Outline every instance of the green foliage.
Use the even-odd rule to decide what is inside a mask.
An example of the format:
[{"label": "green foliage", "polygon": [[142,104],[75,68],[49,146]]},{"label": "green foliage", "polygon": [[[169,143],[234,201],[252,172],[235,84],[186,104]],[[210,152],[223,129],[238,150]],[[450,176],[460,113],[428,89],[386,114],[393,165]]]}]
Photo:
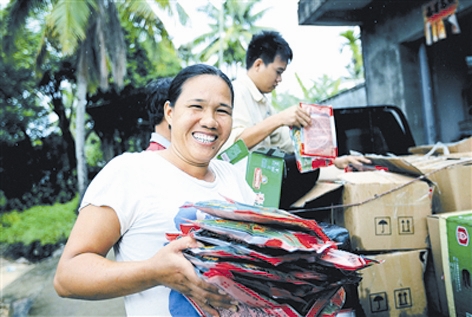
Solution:
[{"label": "green foliage", "polygon": [[[0,50],[0,134],[0,142],[4,142],[11,144],[27,139],[34,139],[42,136],[40,131],[47,127],[48,122],[46,109],[40,105],[40,101],[35,94],[35,82],[32,70],[34,60],[30,57],[17,54],[9,58]],[[31,53],[31,49],[27,52]]]},{"label": "green foliage", "polygon": [[13,211],[0,215],[0,228],[2,232],[0,236],[0,243],[12,244],[15,243],[21,243],[28,245],[38,240],[42,245],[51,244],[55,244],[68,238],[70,232],[76,219],[76,210],[79,199],[77,195],[74,199],[64,204],[57,203],[51,206],[36,206],[21,212]]},{"label": "green foliage", "polygon": [[346,67],[349,73],[349,79],[361,79],[364,77],[363,68],[363,60],[360,42],[360,35],[356,34],[354,30],[348,30],[340,34],[340,36],[346,39],[346,43],[343,44],[341,51],[346,47],[350,48],[351,56],[351,61]]},{"label": "green foliage", "polygon": [[87,162],[88,165],[92,167],[103,167],[105,163],[105,162],[101,148],[101,143],[100,139],[96,133],[92,132],[86,140],[85,151]]},{"label": "green foliage", "polygon": [[299,98],[289,93],[277,93],[274,89],[271,94],[272,96],[272,103],[274,107],[277,111],[280,111],[297,104],[301,101],[303,101]]},{"label": "green foliage", "polygon": [[160,77],[171,77],[176,75],[181,69],[181,62],[173,45],[169,40],[163,38],[160,42],[152,41],[142,41],[138,35],[131,32],[126,34],[126,39],[127,43],[133,43],[128,46],[127,53],[127,76],[125,79],[125,84],[130,84],[136,87],[143,87],[151,80]]},{"label": "green foliage", "polygon": [[333,96],[340,92],[340,86],[342,82],[342,78],[334,79],[325,74],[321,77],[316,80],[312,81],[312,87],[306,87],[301,81],[298,75],[296,74],[297,81],[302,89],[304,96],[304,100],[311,102],[316,102],[315,103]]},{"label": "green foliage", "polygon": [[223,8],[217,8],[211,2],[205,6],[198,9],[208,14],[210,31],[201,35],[193,41],[191,45],[187,45],[185,49],[181,50],[182,53],[188,53],[187,50],[192,47],[204,47],[196,56],[196,60],[207,62],[212,58],[217,57],[215,64],[221,68],[224,64],[230,68],[233,66],[243,66],[245,59],[246,49],[253,34],[262,29],[254,24],[263,16],[267,9],[262,10],[258,12],[254,12],[255,6],[260,0],[241,1],[237,0],[226,0],[223,4]]},{"label": "green foliage", "polygon": [[0,190],[0,210],[4,208],[5,207],[7,203],[7,199],[3,190]]},{"label": "green foliage", "polygon": [[91,8],[97,9],[94,1],[88,1],[58,1],[52,8],[52,10],[46,18],[46,23],[51,32],[52,37],[57,38],[61,44],[63,53],[70,55],[74,53],[80,42],[85,40],[86,36],[86,27],[89,22],[92,12]]}]

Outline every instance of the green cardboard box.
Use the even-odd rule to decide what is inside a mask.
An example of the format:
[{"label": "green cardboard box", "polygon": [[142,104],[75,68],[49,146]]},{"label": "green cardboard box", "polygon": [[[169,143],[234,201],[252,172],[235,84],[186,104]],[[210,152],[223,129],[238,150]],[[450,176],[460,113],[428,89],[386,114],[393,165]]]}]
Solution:
[{"label": "green cardboard box", "polygon": [[243,141],[242,140],[238,140],[238,141],[217,156],[218,159],[226,161],[235,164],[239,162],[244,160],[249,155],[249,151],[247,147]]},{"label": "green cardboard box", "polygon": [[[472,210],[465,211],[451,212],[433,215],[428,217],[428,227],[429,231],[437,282],[440,295],[445,293],[449,316],[466,317],[472,316],[472,230]],[[440,290],[445,288],[445,292]]]},{"label": "green cardboard box", "polygon": [[449,311],[451,316],[466,317],[472,316],[472,287],[471,283],[472,265],[472,244],[471,240],[472,230],[472,210],[467,213],[453,216],[446,218],[447,234],[447,243],[449,268],[449,272],[445,274],[445,281],[449,279],[452,283],[446,283],[446,291],[448,298],[448,302],[450,301],[451,293],[453,297],[454,307],[449,303]]},{"label": "green cardboard box", "polygon": [[217,158],[227,161],[241,168],[244,172],[246,176],[246,180],[257,195],[256,204],[261,206],[278,208],[280,200],[281,188],[284,169],[284,153],[277,149],[260,149],[250,152],[242,140],[241,139],[220,154]]}]

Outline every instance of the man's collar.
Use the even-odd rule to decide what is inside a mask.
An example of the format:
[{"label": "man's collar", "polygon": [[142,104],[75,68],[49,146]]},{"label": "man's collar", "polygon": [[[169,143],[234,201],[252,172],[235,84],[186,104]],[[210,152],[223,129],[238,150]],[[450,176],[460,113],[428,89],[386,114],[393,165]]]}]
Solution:
[{"label": "man's collar", "polygon": [[253,99],[258,102],[268,101],[267,100],[267,98],[261,93],[252,80],[247,74],[248,73],[244,73],[241,78],[241,79],[245,84],[248,88],[251,94]]}]

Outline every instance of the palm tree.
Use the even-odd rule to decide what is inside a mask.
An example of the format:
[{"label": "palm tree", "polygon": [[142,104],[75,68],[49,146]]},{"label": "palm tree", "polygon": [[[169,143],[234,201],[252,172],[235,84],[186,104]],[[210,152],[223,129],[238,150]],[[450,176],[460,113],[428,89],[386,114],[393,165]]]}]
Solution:
[{"label": "palm tree", "polygon": [[302,82],[298,74],[295,74],[298,82],[302,90],[305,100],[316,103],[333,96],[339,93],[342,80],[341,78],[335,79],[330,78],[327,74],[323,74],[320,78],[312,81],[312,86],[307,88]]},{"label": "palm tree", "polygon": [[253,13],[255,6],[260,0],[250,0],[246,1],[234,0],[222,0],[222,6],[218,8],[210,2],[206,6],[199,8],[199,11],[207,13],[210,21],[209,23],[210,31],[201,35],[192,42],[193,47],[204,45],[204,49],[197,55],[198,59],[205,62],[216,56],[218,56],[214,64],[220,68],[224,65],[228,67],[228,74],[233,74],[235,78],[237,68],[244,64],[247,46],[253,34],[263,29],[254,25],[265,13],[269,9],[264,9],[256,13]]},{"label": "palm tree", "polygon": [[351,64],[347,65],[347,69],[349,72],[350,77],[348,79],[358,80],[363,78],[364,74],[363,73],[363,59],[360,44],[360,36],[355,34],[354,30],[348,30],[339,34],[339,35],[347,40],[342,46],[341,51],[347,46],[350,50],[352,55],[351,58]]},{"label": "palm tree", "polygon": [[28,17],[37,17],[37,22],[46,21],[41,26],[43,41],[41,46],[38,50],[37,64],[41,65],[45,60],[49,51],[54,48],[66,56],[75,56],[76,95],[75,100],[76,124],[75,143],[77,167],[77,177],[79,193],[82,197],[88,182],[87,169],[85,157],[85,112],[87,92],[93,92],[98,88],[105,91],[109,88],[110,81],[118,90],[123,87],[126,70],[126,56],[127,46],[125,40],[125,32],[139,32],[156,42],[158,34],[162,40],[168,38],[167,32],[151,4],[164,9],[169,10],[172,6],[176,7],[178,12],[182,12],[179,4],[168,0],[157,0],[153,2],[130,0],[119,1],[115,0],[83,0],[79,1],[61,0],[11,0],[7,8],[7,35],[3,42],[6,51],[12,52],[15,40],[21,35],[21,30],[26,26]]}]

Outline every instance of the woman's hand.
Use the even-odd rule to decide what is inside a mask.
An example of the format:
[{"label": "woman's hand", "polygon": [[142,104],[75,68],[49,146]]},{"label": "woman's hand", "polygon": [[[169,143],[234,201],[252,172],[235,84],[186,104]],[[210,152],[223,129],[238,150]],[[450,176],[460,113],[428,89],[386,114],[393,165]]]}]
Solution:
[{"label": "woman's hand", "polygon": [[227,309],[236,312],[238,303],[230,296],[214,285],[208,283],[198,277],[192,264],[186,259],[182,253],[183,249],[197,247],[197,241],[190,236],[186,236],[171,242],[159,251],[154,257],[150,259],[152,266],[156,271],[157,279],[157,283],[171,288],[187,296],[193,300],[203,309],[214,316],[219,316],[217,308]]}]

